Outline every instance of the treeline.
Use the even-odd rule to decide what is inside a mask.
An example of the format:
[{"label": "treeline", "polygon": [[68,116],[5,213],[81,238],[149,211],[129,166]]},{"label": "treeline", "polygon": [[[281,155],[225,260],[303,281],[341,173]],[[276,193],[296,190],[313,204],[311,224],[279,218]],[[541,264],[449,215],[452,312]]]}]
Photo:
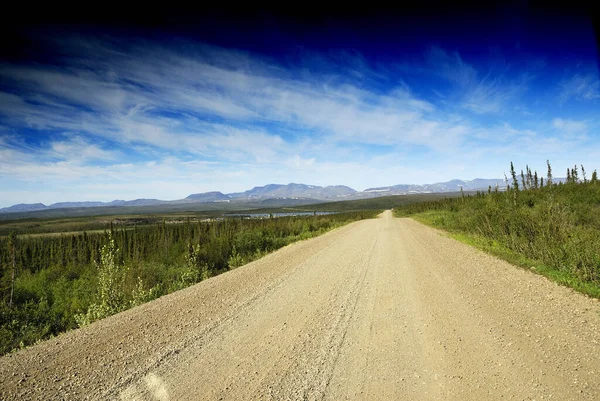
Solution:
[{"label": "treeline", "polygon": [[8,220],[8,218],[12,218],[13,214],[5,214],[0,217],[6,219],[5,221],[0,220],[0,237],[6,236],[13,232],[18,235],[38,234],[47,233],[73,232],[86,231],[86,232],[110,229],[111,225],[118,227],[128,225],[132,226],[136,225],[151,224],[164,220],[155,217],[149,218],[135,218],[121,219],[113,216],[104,219],[82,218],[44,219],[20,219]]},{"label": "treeline", "polygon": [[500,255],[507,255],[514,261],[520,258],[530,264],[535,262],[542,273],[594,296],[600,295],[600,184],[595,170],[589,179],[583,166],[568,169],[566,180],[555,182],[551,165],[547,162],[548,169],[544,177],[526,167],[521,173],[517,174],[512,163],[506,189],[492,188],[474,195],[404,206],[394,210],[397,216],[411,216],[435,226],[458,233],[465,234],[479,245]]},{"label": "treeline", "polygon": [[225,219],[221,221],[172,224],[164,223],[131,227],[114,228],[101,233],[83,233],[74,235],[19,237],[14,234],[0,240],[0,352],[5,353],[150,300],[239,266],[297,240],[309,238],[352,221],[374,217],[375,210],[322,216],[290,217],[257,220],[247,219]]}]

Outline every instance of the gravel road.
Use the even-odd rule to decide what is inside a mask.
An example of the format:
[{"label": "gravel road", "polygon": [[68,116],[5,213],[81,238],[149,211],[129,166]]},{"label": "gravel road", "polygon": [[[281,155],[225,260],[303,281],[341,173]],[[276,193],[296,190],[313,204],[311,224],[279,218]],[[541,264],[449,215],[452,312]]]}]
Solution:
[{"label": "gravel road", "polygon": [[356,222],[319,237],[291,245],[250,264],[165,297],[0,359],[0,400],[77,400],[81,399],[134,400],[397,400],[600,400],[600,303],[455,241],[410,219],[395,219],[389,210],[376,219]]}]

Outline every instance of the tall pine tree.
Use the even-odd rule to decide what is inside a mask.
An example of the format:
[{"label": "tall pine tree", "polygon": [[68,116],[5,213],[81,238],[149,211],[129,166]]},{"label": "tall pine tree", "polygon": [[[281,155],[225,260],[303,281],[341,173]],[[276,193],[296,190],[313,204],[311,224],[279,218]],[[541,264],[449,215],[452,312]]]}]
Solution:
[{"label": "tall pine tree", "polygon": [[514,190],[518,192],[519,190],[519,186],[516,174],[512,160],[510,165],[511,167],[511,174],[513,182],[513,186]]}]

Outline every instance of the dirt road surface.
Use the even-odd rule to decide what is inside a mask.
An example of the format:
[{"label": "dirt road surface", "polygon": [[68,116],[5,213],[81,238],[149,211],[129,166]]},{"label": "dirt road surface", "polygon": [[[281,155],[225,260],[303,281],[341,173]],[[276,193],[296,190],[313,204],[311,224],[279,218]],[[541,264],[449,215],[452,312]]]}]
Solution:
[{"label": "dirt road surface", "polygon": [[484,254],[410,219],[394,219],[389,211],[376,219],[354,223],[311,240],[293,244],[260,260],[184,290],[0,359],[0,399],[5,400],[68,400],[89,399],[128,400],[530,400],[600,400],[600,307],[598,302]]}]

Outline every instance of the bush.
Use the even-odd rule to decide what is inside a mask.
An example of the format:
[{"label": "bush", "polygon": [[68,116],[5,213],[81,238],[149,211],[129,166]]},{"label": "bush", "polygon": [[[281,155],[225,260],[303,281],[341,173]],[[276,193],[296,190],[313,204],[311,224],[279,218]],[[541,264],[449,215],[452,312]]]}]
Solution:
[{"label": "bush", "polygon": [[126,273],[126,269],[122,266],[118,265],[116,261],[118,249],[115,247],[115,243],[110,233],[108,243],[103,246],[101,252],[101,261],[98,267],[98,287],[96,297],[96,301],[89,305],[86,313],[76,315],[75,319],[80,327],[102,318],[115,314],[125,309],[127,305],[124,288]]}]

